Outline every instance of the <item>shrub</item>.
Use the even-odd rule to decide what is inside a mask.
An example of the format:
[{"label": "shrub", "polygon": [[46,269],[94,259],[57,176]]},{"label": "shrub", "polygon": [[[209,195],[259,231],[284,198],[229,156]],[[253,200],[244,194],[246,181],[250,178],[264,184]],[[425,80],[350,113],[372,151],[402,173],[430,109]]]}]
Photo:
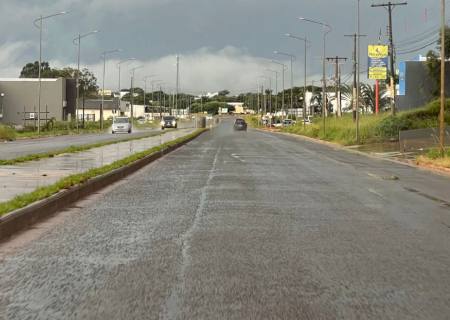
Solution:
[{"label": "shrub", "polygon": [[0,140],[12,141],[15,140],[16,136],[16,133],[14,129],[8,126],[0,125]]}]

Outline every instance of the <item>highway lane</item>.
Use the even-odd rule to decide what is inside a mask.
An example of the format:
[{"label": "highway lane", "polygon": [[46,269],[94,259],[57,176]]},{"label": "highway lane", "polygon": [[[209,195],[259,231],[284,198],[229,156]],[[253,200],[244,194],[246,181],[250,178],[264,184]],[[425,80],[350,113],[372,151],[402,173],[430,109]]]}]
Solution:
[{"label": "highway lane", "polygon": [[[72,146],[78,146],[113,141],[122,141],[131,138],[131,137],[136,138],[159,134],[160,128],[154,129],[136,129],[130,134],[113,134],[109,131],[104,133],[91,134],[69,135],[51,137],[32,139],[24,139],[8,142],[0,143],[0,159],[4,160],[13,159],[21,156],[25,156],[31,154],[36,154],[59,150]],[[180,122],[179,128],[189,128],[194,126],[194,122]]]},{"label": "highway lane", "polygon": [[446,319],[450,313],[450,179],[398,164],[377,160],[293,138],[254,131],[233,133],[230,121],[224,121],[220,126],[126,179],[8,242],[0,244],[0,319],[345,319]]},{"label": "highway lane", "polygon": [[7,160],[30,154],[36,154],[59,150],[72,146],[78,146],[103,142],[114,141],[121,141],[133,137],[137,138],[147,136],[154,132],[156,134],[158,129],[147,129],[149,130],[136,131],[129,134],[111,134],[111,132],[96,134],[66,135],[60,136],[30,139],[24,139],[8,142],[0,143],[0,159]]}]

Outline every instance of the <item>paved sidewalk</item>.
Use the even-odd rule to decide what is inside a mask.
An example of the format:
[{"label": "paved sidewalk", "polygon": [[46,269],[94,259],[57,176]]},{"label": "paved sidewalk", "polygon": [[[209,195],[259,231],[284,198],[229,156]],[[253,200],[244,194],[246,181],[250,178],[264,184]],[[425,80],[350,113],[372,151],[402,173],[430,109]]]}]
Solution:
[{"label": "paved sidewalk", "polygon": [[73,174],[80,173],[115,162],[135,153],[143,151],[194,132],[195,128],[190,128],[168,132],[160,135],[147,138],[114,144],[88,150],[83,152],[62,154],[51,158],[47,158],[36,161],[31,161],[15,165],[5,166],[0,166],[0,202],[8,201],[18,195],[34,191],[36,188],[54,183],[62,178]]}]

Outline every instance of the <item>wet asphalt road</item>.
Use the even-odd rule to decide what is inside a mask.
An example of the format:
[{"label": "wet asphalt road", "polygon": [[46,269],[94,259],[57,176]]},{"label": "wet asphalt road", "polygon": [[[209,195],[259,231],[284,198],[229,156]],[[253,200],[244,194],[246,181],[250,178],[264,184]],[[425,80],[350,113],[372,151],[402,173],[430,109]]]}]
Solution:
[{"label": "wet asphalt road", "polygon": [[234,133],[226,120],[222,125],[115,185],[12,240],[0,245],[0,319],[449,319],[450,309],[450,179],[405,166],[344,152],[294,138],[254,131]]},{"label": "wet asphalt road", "polygon": [[119,141],[135,137],[137,138],[142,137],[149,136],[152,132],[157,133],[157,129],[149,129],[145,130],[132,132],[131,134],[111,134],[111,132],[96,134],[69,135],[32,139],[24,139],[8,142],[0,143],[0,159],[5,160],[12,159],[30,154],[36,154],[59,150],[72,146],[77,146],[110,141]]},{"label": "wet asphalt road", "polygon": [[[105,142],[114,141],[121,141],[133,138],[140,138],[159,134],[160,128],[149,129],[136,129],[130,134],[112,134],[108,128],[108,132],[97,134],[66,135],[34,139],[23,139],[10,142],[0,142],[0,159],[7,160],[31,154],[37,154],[60,150],[72,146],[78,146]],[[184,121],[179,123],[179,128],[192,128],[195,124],[191,121]]]}]

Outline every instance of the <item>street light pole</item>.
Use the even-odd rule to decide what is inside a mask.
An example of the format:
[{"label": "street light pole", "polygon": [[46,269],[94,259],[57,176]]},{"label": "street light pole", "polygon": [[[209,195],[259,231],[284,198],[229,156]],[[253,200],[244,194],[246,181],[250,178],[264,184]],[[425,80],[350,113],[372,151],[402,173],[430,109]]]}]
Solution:
[{"label": "street light pole", "polygon": [[[80,66],[81,44],[81,39],[88,36],[93,34],[98,33],[98,29],[84,34],[79,34],[75,39],[74,37],[73,42],[78,47],[77,53],[78,51],[77,58],[77,68],[76,83],[76,87],[77,93],[75,110],[76,124],[77,132],[79,132],[78,110],[79,110],[80,88],[80,80],[79,82],[80,74]],[[83,115],[83,128],[84,126],[84,113]]]},{"label": "street light pole", "polygon": [[275,70],[267,69],[265,70],[274,74],[275,74],[275,108],[274,112],[275,114],[278,107],[278,76],[279,72]]},{"label": "street light pole", "polygon": [[297,57],[294,55],[289,53],[277,51],[274,51],[275,55],[276,54],[287,56],[290,58],[291,74],[291,104],[291,112],[293,112],[293,75],[293,60]]},{"label": "street light pole", "polygon": [[326,35],[332,31],[332,29],[330,25],[323,22],[318,21],[301,17],[297,18],[302,21],[308,22],[321,25],[323,28],[323,74],[322,85],[323,83],[322,90],[323,101],[322,112],[323,122],[324,132],[325,134],[325,128],[327,112],[327,106],[326,85]]},{"label": "street light pole", "polygon": [[307,46],[310,41],[305,37],[300,37],[287,33],[286,36],[291,38],[294,39],[299,40],[304,42],[304,88],[303,107],[303,123],[305,126],[306,120],[306,99],[307,79]]},{"label": "street light pole", "polygon": [[102,91],[102,97],[100,109],[100,129],[103,130],[103,120],[104,100],[105,83],[106,67],[106,55],[122,51],[119,49],[115,49],[113,50],[105,51],[102,53],[103,61],[103,72]]},{"label": "street light pole", "polygon": [[122,60],[117,63],[118,71],[118,92],[119,96],[118,103],[118,109],[120,108],[121,94],[121,64],[127,62],[136,60],[136,58],[127,58],[129,59]]},{"label": "street light pole", "polygon": [[[143,78],[144,82],[144,109],[146,106],[146,95],[147,83],[147,79],[155,77],[157,75],[148,75]],[[153,85],[152,88],[153,90]]]},{"label": "street light pole", "polygon": [[284,97],[285,93],[284,91],[285,83],[285,73],[286,65],[278,61],[274,60],[272,60],[272,63],[278,64],[278,65],[282,66],[282,102],[282,117],[284,120],[285,99]]},{"label": "street light pole", "polygon": [[134,110],[134,86],[135,70],[136,70],[144,67],[142,65],[135,67],[131,68],[131,88],[130,93],[131,115],[130,114],[131,122],[131,129],[133,129]]},{"label": "street light pole", "polygon": [[445,155],[445,59],[446,61],[445,50],[446,38],[445,13],[446,9],[445,0],[441,0],[441,60],[441,77],[440,100],[440,152],[442,157],[446,156]]},{"label": "street light pole", "polygon": [[57,13],[46,16],[41,16],[33,21],[34,26],[39,29],[39,63],[38,68],[39,66],[38,75],[39,82],[38,89],[38,135],[40,135],[40,129],[41,97],[42,81],[41,77],[42,53],[42,34],[43,20],[49,19],[49,18],[57,16],[66,14],[67,12],[64,11]]},{"label": "street light pole", "polygon": [[3,119],[4,117],[3,102],[4,97],[5,95],[4,93],[0,93],[0,119]]}]

